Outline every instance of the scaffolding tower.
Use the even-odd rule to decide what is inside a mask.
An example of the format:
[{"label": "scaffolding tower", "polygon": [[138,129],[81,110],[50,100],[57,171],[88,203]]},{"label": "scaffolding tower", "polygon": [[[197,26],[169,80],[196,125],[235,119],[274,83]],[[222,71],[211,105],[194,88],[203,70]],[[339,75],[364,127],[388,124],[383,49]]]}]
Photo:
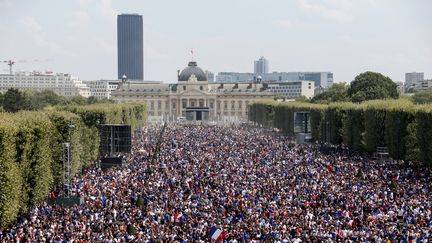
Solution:
[{"label": "scaffolding tower", "polygon": [[65,198],[69,198],[70,196],[71,176],[71,154],[70,143],[63,143],[63,173],[64,171],[63,178],[63,184],[64,196]]}]

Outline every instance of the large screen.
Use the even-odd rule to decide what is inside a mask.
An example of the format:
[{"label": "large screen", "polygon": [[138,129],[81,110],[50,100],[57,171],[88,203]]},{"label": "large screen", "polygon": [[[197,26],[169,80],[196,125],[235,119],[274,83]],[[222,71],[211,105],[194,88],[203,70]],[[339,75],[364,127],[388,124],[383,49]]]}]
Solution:
[{"label": "large screen", "polygon": [[131,153],[131,129],[130,125],[103,124],[99,126],[100,138],[100,156],[119,154],[117,153]]}]

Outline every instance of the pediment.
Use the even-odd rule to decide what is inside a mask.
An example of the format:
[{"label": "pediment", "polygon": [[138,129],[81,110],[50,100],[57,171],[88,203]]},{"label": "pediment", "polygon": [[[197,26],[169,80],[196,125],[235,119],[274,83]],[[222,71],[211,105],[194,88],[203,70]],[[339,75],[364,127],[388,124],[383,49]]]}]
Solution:
[{"label": "pediment", "polygon": [[205,91],[194,89],[192,90],[181,91],[180,94],[186,96],[192,96],[196,95],[201,96],[207,96],[212,95],[212,93]]}]

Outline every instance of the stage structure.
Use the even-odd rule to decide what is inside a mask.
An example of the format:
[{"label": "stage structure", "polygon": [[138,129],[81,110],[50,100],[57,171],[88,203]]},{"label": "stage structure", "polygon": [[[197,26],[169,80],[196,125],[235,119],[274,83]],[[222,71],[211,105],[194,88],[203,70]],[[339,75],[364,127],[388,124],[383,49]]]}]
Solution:
[{"label": "stage structure", "polygon": [[[63,194],[61,194],[56,197],[50,198],[47,200],[48,204],[53,205],[60,205],[66,207],[71,207],[75,205],[84,203],[84,197],[79,195],[71,195],[71,191],[72,187],[71,183],[72,153],[72,147],[70,142],[66,142],[62,144],[63,158]],[[69,128],[73,128],[73,126],[69,124]]]},{"label": "stage structure", "polygon": [[297,112],[294,112],[294,123],[293,121],[294,127],[294,132],[296,135],[296,139],[297,143],[301,143],[300,144],[308,142],[312,139],[311,132],[310,112],[308,111],[301,111]]},{"label": "stage structure", "polygon": [[108,156],[106,155],[112,156],[116,154],[125,153],[131,153],[131,129],[130,125],[116,124],[104,124],[99,126],[100,136],[100,155],[103,156]]},{"label": "stage structure", "polygon": [[104,124],[99,126],[100,138],[100,167],[103,169],[110,168],[114,166],[123,166],[126,164],[126,160],[123,154],[127,154],[131,153],[131,129],[130,125],[116,124]]}]

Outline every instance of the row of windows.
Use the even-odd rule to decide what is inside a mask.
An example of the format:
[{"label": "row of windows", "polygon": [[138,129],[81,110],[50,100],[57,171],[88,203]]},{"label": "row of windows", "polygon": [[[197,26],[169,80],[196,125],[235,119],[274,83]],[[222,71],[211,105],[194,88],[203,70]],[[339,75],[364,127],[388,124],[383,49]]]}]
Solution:
[{"label": "row of windows", "polygon": [[300,86],[284,86],[286,87],[282,86],[277,86],[279,87],[270,87],[270,89],[277,89],[275,90],[282,89],[298,89],[302,87]]}]

